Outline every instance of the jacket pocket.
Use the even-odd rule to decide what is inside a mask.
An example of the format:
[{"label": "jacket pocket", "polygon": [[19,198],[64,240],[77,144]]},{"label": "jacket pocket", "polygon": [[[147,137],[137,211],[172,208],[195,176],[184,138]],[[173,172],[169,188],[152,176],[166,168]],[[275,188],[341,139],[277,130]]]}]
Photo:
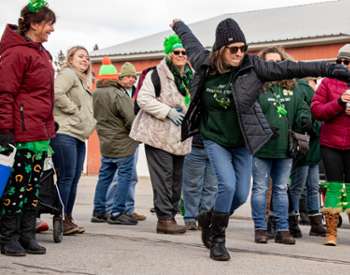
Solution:
[{"label": "jacket pocket", "polygon": [[20,115],[21,129],[22,131],[26,131],[25,122],[24,110],[24,106],[22,105],[20,105]]}]

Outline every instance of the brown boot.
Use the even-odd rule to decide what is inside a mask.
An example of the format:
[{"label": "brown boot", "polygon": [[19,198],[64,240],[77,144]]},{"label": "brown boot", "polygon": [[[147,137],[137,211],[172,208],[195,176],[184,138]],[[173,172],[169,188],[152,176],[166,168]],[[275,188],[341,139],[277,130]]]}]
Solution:
[{"label": "brown boot", "polygon": [[339,214],[336,209],[325,209],[324,211],[326,222],[327,231],[326,236],[327,240],[325,244],[325,245],[330,246],[336,246],[337,232],[337,227],[339,218]]},{"label": "brown boot", "polygon": [[157,233],[170,234],[182,234],[186,232],[186,227],[184,226],[178,225],[174,219],[159,219],[157,223],[157,227],[156,229]]},{"label": "brown boot", "polygon": [[66,217],[65,217],[70,224],[78,229],[78,232],[77,233],[81,234],[85,232],[85,228],[76,224],[75,222],[74,224],[74,220],[71,215],[66,215]]},{"label": "brown boot", "polygon": [[268,238],[267,231],[265,230],[261,230],[257,229],[259,230],[255,230],[255,242],[258,243],[266,243],[268,242]]},{"label": "brown boot", "polygon": [[63,235],[71,235],[79,233],[79,231],[78,227],[74,225],[66,218],[65,218],[63,222]]}]

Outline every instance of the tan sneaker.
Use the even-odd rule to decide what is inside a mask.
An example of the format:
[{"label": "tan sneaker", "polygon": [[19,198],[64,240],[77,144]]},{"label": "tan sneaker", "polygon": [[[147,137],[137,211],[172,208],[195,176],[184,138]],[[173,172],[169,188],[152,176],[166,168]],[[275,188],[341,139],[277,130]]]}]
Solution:
[{"label": "tan sneaker", "polygon": [[78,227],[75,226],[71,224],[68,220],[64,220],[63,223],[63,235],[71,235],[79,233]]},{"label": "tan sneaker", "polygon": [[140,221],[144,221],[146,218],[146,216],[141,214],[136,213],[138,212],[133,212],[131,215],[135,220]]},{"label": "tan sneaker", "polygon": [[76,232],[80,234],[81,234],[85,232],[85,228],[74,223],[74,218],[73,220],[72,216],[68,215],[64,218],[66,218],[68,223],[69,223],[74,227],[76,227],[78,231]]}]

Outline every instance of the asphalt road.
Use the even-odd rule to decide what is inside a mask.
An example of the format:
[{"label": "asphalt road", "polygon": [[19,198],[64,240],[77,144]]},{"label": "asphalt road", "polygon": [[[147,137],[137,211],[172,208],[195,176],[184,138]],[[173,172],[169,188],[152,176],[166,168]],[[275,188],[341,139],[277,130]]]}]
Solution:
[{"label": "asphalt road", "polygon": [[[135,226],[127,226],[103,224],[93,224],[89,222],[92,209],[92,199],[96,177],[83,177],[79,189],[79,195],[75,211],[75,217],[86,229],[86,233],[74,236],[65,236],[63,242],[58,244],[54,243],[52,239],[52,231],[37,236],[40,242],[47,247],[48,253],[42,256],[29,255],[19,258],[0,256],[0,275],[17,274],[97,274],[101,275],[116,274],[223,274],[248,275],[252,274],[273,275],[300,274],[304,275],[313,274],[321,275],[331,274],[343,275],[350,274],[350,230],[345,227],[339,230],[338,247],[329,247],[322,245],[322,238],[308,236],[308,227],[302,226],[304,237],[297,240],[297,244],[293,246],[275,244],[272,240],[267,244],[254,244],[253,239],[253,227],[250,218],[249,203],[242,207],[231,220],[227,233],[227,246],[231,254],[232,259],[228,262],[217,262],[210,259],[208,250],[200,243],[200,232],[192,231],[180,236],[175,236],[156,234],[155,229],[156,217],[148,211],[152,204],[152,196],[150,184],[147,180],[142,180],[137,187],[137,211],[147,215],[147,220]],[[50,221],[51,217],[45,214],[44,218]],[[346,218],[344,223],[349,224]],[[183,223],[180,217],[179,222]]]}]

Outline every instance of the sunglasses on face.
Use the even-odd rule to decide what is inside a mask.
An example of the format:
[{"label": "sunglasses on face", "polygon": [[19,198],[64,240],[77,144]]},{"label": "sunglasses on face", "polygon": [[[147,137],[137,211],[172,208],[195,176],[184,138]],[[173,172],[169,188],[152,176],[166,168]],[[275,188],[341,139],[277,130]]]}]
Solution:
[{"label": "sunglasses on face", "polygon": [[350,60],[342,59],[337,59],[336,62],[338,64],[342,64],[346,65],[346,66],[350,64]]},{"label": "sunglasses on face", "polygon": [[180,55],[186,56],[186,51],[182,50],[175,50],[174,49],[173,54],[178,56],[178,55],[182,54]]},{"label": "sunglasses on face", "polygon": [[238,46],[225,47],[230,51],[231,54],[238,54],[236,53],[240,50],[241,53],[245,53],[247,50],[247,45],[243,45],[245,46],[236,47]]}]

